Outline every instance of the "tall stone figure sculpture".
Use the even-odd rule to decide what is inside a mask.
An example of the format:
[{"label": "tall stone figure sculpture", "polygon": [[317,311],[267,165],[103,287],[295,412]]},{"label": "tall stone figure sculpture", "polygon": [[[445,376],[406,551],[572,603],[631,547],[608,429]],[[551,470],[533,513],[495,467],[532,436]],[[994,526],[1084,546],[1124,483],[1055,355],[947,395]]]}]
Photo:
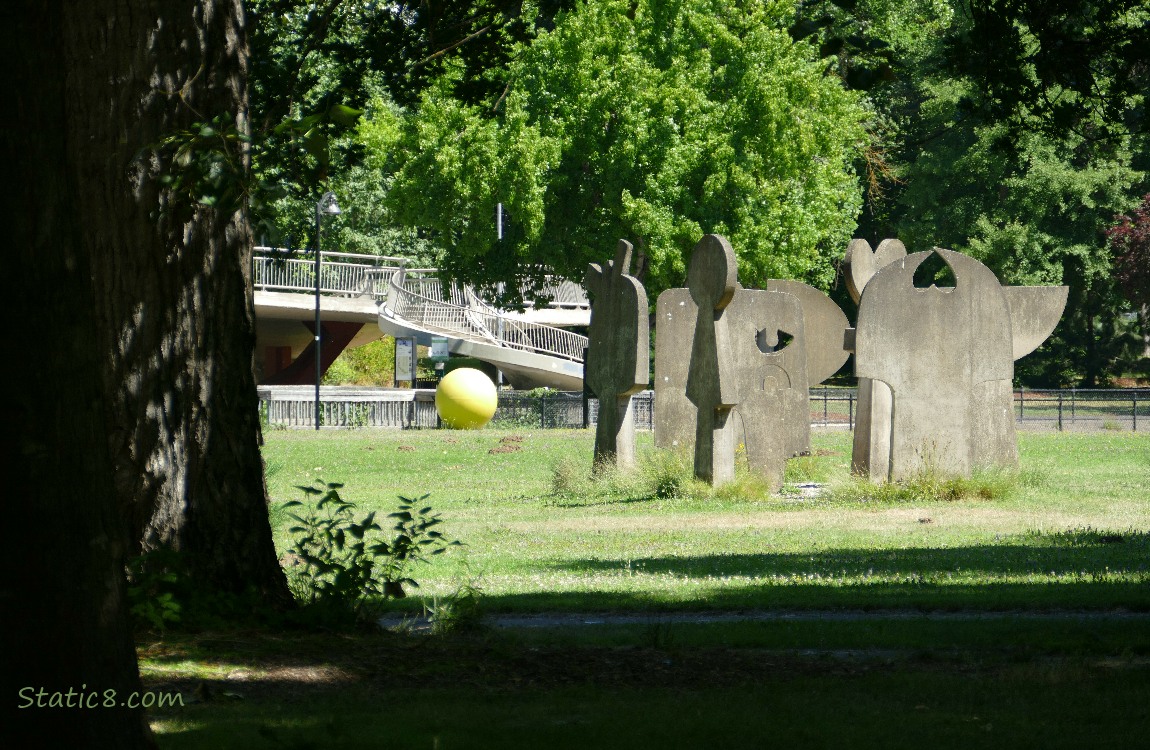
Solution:
[{"label": "tall stone figure sculpture", "polygon": [[[809,383],[820,382],[838,370],[849,356],[842,348],[842,333],[848,321],[839,308],[820,291],[800,282],[771,280],[766,291],[745,289],[736,284],[732,300],[723,308],[730,364],[738,400],[731,413],[735,444],[743,443],[749,468],[774,487],[780,486],[787,458],[809,450],[810,418],[808,403]],[[695,448],[698,414],[685,389],[695,362],[685,355],[686,342],[695,340],[696,323],[703,318],[690,289],[670,289],[658,296],[656,317],[658,330],[655,365],[655,445],[662,449]]]},{"label": "tall stone figure sculpture", "polygon": [[[852,456],[852,473],[868,477],[885,476],[889,465],[890,443],[891,390],[884,382],[859,376],[857,386],[858,400],[855,421]],[[855,303],[859,303],[864,288],[878,270],[907,255],[904,244],[896,239],[884,239],[874,251],[865,240],[855,239],[848,246],[843,266],[848,291]],[[854,350],[853,340],[844,344],[845,349]]]},{"label": "tall stone figure sculpture", "polygon": [[[978,467],[1018,465],[1012,399],[1013,362],[1038,346],[1052,332],[1062,314],[1068,291],[1066,287],[1003,287],[991,271],[975,259],[944,249],[896,257],[867,279],[865,266],[880,254],[866,258],[863,247],[852,242],[850,284],[862,283],[857,324],[853,337],[856,376],[872,383],[866,435],[855,443],[854,468],[876,480],[900,480],[927,470],[963,477]],[[915,288],[914,272],[934,253],[954,271],[954,288]],[[887,252],[897,256],[901,247],[889,244]],[[863,272],[853,279],[856,267]]]},{"label": "tall stone figure sculpture", "polygon": [[691,257],[688,272],[688,289],[697,309],[686,388],[686,396],[697,409],[694,460],[694,472],[697,477],[716,485],[734,479],[734,425],[730,419],[731,411],[739,400],[733,364],[727,318],[724,313],[734,296],[737,283],[737,264],[733,250],[725,238],[715,235],[706,235],[696,246]]},{"label": "tall stone figure sculpture", "polygon": [[633,466],[635,459],[634,414],[632,395],[646,388],[649,383],[650,341],[647,297],[643,285],[629,274],[632,248],[630,243],[620,239],[614,260],[602,266],[590,263],[586,276],[586,286],[592,297],[588,350],[585,366],[585,383],[600,401],[595,446],[595,465],[611,462],[620,467]]}]

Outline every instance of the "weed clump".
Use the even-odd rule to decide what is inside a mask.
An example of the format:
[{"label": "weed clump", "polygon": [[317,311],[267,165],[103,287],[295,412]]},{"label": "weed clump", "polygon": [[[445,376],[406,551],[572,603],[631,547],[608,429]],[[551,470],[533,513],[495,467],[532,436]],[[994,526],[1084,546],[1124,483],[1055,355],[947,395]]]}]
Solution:
[{"label": "weed clump", "polygon": [[482,590],[477,583],[472,581],[463,584],[452,593],[442,598],[434,597],[431,602],[424,604],[424,612],[430,624],[432,633],[436,635],[460,635],[477,633],[483,630]]},{"label": "weed clump", "polygon": [[652,497],[666,499],[689,496],[693,494],[694,484],[693,468],[684,452],[680,451],[655,451],[643,455],[639,470],[643,481]]},{"label": "weed clump", "polygon": [[715,487],[695,478],[692,457],[684,451],[653,450],[641,453],[634,470],[623,471],[611,464],[600,464],[589,470],[581,463],[569,458],[561,459],[552,469],[551,496],[567,502],[575,500],[606,502],[613,500],[734,499],[759,498],[768,496],[771,490],[770,482],[747,469],[745,458],[739,457],[734,481]]},{"label": "weed clump", "polygon": [[1089,547],[1102,545],[1125,544],[1147,546],[1150,541],[1150,532],[1143,531],[1130,528],[1123,531],[1097,529],[1088,525],[1084,527],[1074,528],[1061,531],[1048,533],[1032,532],[1031,537],[1039,538],[1054,546],[1069,547]]},{"label": "weed clump", "polygon": [[641,477],[633,472],[621,471],[610,463],[602,462],[590,468],[583,462],[569,456],[561,459],[553,466],[550,496],[562,504],[586,504],[623,499],[640,499],[647,496]]},{"label": "weed clump", "polygon": [[935,470],[925,470],[908,479],[896,482],[876,483],[855,476],[849,481],[830,488],[827,496],[831,501],[899,504],[910,502],[953,502],[967,500],[998,500],[1009,496],[1018,484],[1019,476],[1017,472],[988,469],[974,472],[970,478],[947,476]]}]

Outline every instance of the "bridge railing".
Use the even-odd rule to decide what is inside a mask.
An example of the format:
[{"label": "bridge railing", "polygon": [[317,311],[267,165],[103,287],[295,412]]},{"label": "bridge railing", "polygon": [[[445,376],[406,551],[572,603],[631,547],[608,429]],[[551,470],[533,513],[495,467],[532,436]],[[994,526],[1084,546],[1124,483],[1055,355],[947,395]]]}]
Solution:
[{"label": "bridge railing", "polygon": [[559,328],[525,321],[501,312],[484,301],[468,289],[461,289],[453,283],[445,296],[442,285],[420,272],[411,272],[401,269],[393,274],[385,306],[394,316],[449,335],[582,362],[587,337]]},{"label": "bridge railing", "polygon": [[[386,296],[391,275],[401,268],[406,268],[405,288],[423,296],[440,301],[459,301],[471,292],[454,283],[449,284],[447,297],[434,268],[407,268],[409,260],[397,257],[337,252],[321,252],[320,293],[353,296],[369,295],[378,300]],[[253,283],[257,290],[315,293],[315,258],[306,251],[295,251],[265,246],[256,246],[253,256]],[[583,289],[578,283],[556,278],[541,289],[542,296],[550,298],[548,306],[559,308],[586,308],[590,305]],[[490,307],[487,303],[471,293],[471,297]]]},{"label": "bridge railing", "polygon": [[[590,304],[585,290],[580,284],[568,280],[556,278],[548,281],[539,291],[539,296],[549,298],[548,307],[564,309],[571,309],[588,308]],[[530,295],[525,289],[524,294],[526,307],[539,307],[535,303],[526,298]]]},{"label": "bridge railing", "polygon": [[[380,256],[324,251],[321,255],[319,287],[321,293],[355,297],[367,296],[379,302],[386,302],[386,308],[395,316],[448,335],[486,342],[510,348],[544,354],[581,362],[587,338],[560,328],[525,321],[506,314],[484,301],[469,288],[452,283],[446,286],[434,275],[435,269],[407,269],[405,259]],[[308,257],[269,247],[256,247],[253,259],[253,285],[257,290],[311,293],[316,289],[315,256]],[[576,284],[557,280],[550,289],[558,304],[572,306],[585,305],[586,299]]]},{"label": "bridge railing", "polygon": [[[369,296],[379,301],[387,294],[387,278],[403,263],[403,259],[380,256],[334,252],[321,252],[320,293],[348,296]],[[253,286],[260,291],[315,292],[315,257],[268,247],[256,247],[253,256]]]}]

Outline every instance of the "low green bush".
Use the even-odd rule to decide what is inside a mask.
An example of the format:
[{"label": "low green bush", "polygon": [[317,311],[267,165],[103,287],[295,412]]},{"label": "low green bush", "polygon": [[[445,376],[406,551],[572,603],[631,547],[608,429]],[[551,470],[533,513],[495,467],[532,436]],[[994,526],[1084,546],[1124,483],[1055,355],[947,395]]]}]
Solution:
[{"label": "low green bush", "polygon": [[132,558],[127,565],[127,597],[130,617],[138,630],[153,630],[162,632],[171,626],[182,622],[184,615],[184,605],[182,591],[186,580],[180,555],[164,547]]},{"label": "low green bush", "polygon": [[329,624],[365,624],[377,620],[382,600],[406,597],[405,586],[419,587],[410,574],[414,565],[462,543],[447,539],[436,527],[442,522],[430,506],[418,507],[429,495],[414,499],[400,496],[398,509],[387,516],[395,521],[388,534],[376,520],[377,512],[371,512],[357,520],[354,512],[356,505],[345,500],[339,494],[342,484],[317,481],[311,486],[300,485],[296,487],[315,500],[314,508],[296,500],[285,503],[284,508],[299,508],[300,512],[288,511],[295,524],[289,530],[293,537],[286,570],[292,591],[302,606],[305,618],[314,618]]}]

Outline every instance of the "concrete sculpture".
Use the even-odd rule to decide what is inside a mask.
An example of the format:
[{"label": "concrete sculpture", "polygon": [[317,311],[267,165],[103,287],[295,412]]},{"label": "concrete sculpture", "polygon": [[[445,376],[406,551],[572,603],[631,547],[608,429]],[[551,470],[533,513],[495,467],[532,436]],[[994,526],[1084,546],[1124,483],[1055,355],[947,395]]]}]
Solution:
[{"label": "concrete sculpture", "polygon": [[[857,383],[857,403],[852,453],[852,471],[858,475],[876,478],[888,470],[890,447],[891,391],[885,383],[860,376]],[[877,271],[895,261],[905,257],[907,253],[904,244],[896,239],[885,239],[874,252],[865,240],[855,239],[848,246],[843,267],[848,291],[855,303],[859,303],[864,288]],[[852,338],[844,343],[844,350],[853,351],[855,346]],[[846,336],[853,337],[853,328]]]},{"label": "concrete sculpture", "polygon": [[[734,403],[729,416],[732,444],[744,444],[749,467],[775,486],[780,486],[786,459],[809,449],[808,387],[836,372],[848,356],[842,347],[842,332],[848,324],[845,315],[821,292],[800,282],[770,281],[767,290],[744,290],[735,281],[732,296],[722,312],[722,325],[729,347],[722,366],[730,368]],[[655,370],[655,439],[657,448],[697,448],[698,411],[687,393],[687,383],[694,375],[695,359],[682,356],[687,341],[695,341],[698,322],[704,319],[690,289],[671,289],[661,294],[657,302],[657,336]],[[729,248],[724,238],[712,236],[703,243]]]},{"label": "concrete sculpture", "polygon": [[787,413],[786,432],[792,441],[788,449],[787,457],[810,453],[810,430],[809,389],[825,381],[836,373],[847,361],[849,354],[842,346],[842,333],[849,324],[846,315],[827,295],[815,287],[794,280],[768,280],[766,287],[768,291],[785,293],[796,297],[802,310],[802,334],[797,336],[794,343],[796,350],[805,356],[805,377],[802,381],[792,378],[792,388],[800,392],[802,408]]},{"label": "concrete sculpture", "polygon": [[737,262],[730,244],[719,235],[707,235],[694,247],[688,271],[688,289],[696,310],[689,369],[686,381],[686,397],[696,408],[694,470],[696,477],[719,485],[734,478],[734,424],[730,419],[731,410],[739,401],[726,309],[734,297],[737,280]]},{"label": "concrete sculpture", "polygon": [[635,459],[634,414],[631,396],[649,385],[650,342],[647,295],[637,278],[629,275],[632,245],[620,239],[614,260],[602,266],[590,264],[586,276],[586,285],[592,299],[587,358],[584,367],[586,385],[600,401],[595,446],[595,465],[610,461],[620,467],[633,466]]},{"label": "concrete sculpture", "polygon": [[[900,242],[887,240],[874,254],[865,242],[855,240],[848,250],[847,282],[860,299],[856,329],[847,333],[844,346],[855,351],[855,373],[860,379],[860,406],[852,461],[855,471],[878,481],[904,479],[926,470],[964,477],[977,467],[1018,465],[1012,401],[1013,361],[1036,348],[1053,330],[1064,309],[1067,287],[1003,287],[987,266],[959,253],[943,249],[906,255]],[[947,289],[914,287],[914,273],[934,253],[954,271],[955,287]]]}]

